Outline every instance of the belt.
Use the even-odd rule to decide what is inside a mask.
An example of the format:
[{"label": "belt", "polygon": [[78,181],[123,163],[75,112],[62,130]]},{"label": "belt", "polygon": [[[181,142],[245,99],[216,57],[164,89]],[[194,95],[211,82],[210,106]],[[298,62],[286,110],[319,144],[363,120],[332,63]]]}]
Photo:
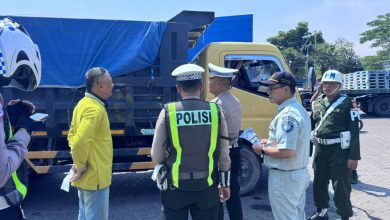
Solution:
[{"label": "belt", "polygon": [[6,200],[4,196],[0,196],[0,210],[2,210],[10,207]]},{"label": "belt", "polygon": [[289,171],[294,171],[299,170],[307,168],[305,167],[303,168],[294,169],[290,170],[286,170],[277,168],[269,168],[273,170],[288,172]]},{"label": "belt", "polygon": [[327,139],[316,138],[316,139],[319,144],[326,145],[330,145],[338,143],[341,143],[341,138]]},{"label": "belt", "polygon": [[239,146],[237,142],[234,144],[229,145],[229,149],[234,148],[240,147]]},{"label": "belt", "polygon": [[203,179],[208,177],[209,173],[208,171],[197,171],[195,172],[188,172],[180,173],[179,175],[179,179],[189,180],[194,179]]}]

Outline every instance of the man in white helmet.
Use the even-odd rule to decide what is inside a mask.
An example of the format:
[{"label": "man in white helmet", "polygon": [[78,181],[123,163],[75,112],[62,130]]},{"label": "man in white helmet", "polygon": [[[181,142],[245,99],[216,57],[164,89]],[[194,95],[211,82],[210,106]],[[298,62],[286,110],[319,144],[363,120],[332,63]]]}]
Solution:
[{"label": "man in white helmet", "polygon": [[[230,185],[231,195],[230,199],[226,202],[226,206],[230,219],[242,220],[243,218],[242,206],[239,193],[240,189],[239,182],[239,175],[241,167],[241,162],[240,149],[238,145],[238,137],[241,126],[242,112],[242,108],[239,100],[231,94],[231,82],[235,74],[239,70],[220,67],[210,63],[208,65],[210,75],[209,82],[209,92],[213,94],[215,97],[211,102],[217,103],[222,108],[226,122],[228,131],[228,135],[222,138],[229,140],[229,154],[231,161],[231,174]],[[223,203],[221,203],[218,214],[218,220],[224,220],[224,212]]]},{"label": "man in white helmet", "polygon": [[342,85],[343,76],[338,70],[329,70],[324,73],[321,81],[324,94],[312,103],[312,113],[311,117],[313,130],[311,139],[315,147],[315,152],[313,165],[314,173],[313,190],[314,199],[317,211],[307,219],[328,219],[327,210],[329,206],[328,185],[331,179],[334,191],[334,200],[337,210],[337,214],[341,216],[342,220],[349,219],[353,214],[350,198],[351,188],[351,170],[356,169],[360,158],[360,151],[358,121],[359,117],[358,112],[352,110],[352,103],[350,98],[345,96],[340,95],[339,91]]},{"label": "man in white helmet", "polygon": [[[27,171],[24,166],[20,166],[25,156],[30,139],[30,135],[37,125],[29,116],[34,112],[35,107],[31,102],[20,100],[11,100],[5,110],[4,105],[4,101],[0,93],[0,219],[5,219],[9,220],[16,219],[24,219],[20,204],[26,195],[27,191],[26,183],[27,177]],[[34,44],[25,30],[18,24],[8,19],[0,20],[0,87],[10,85],[20,89],[30,91],[34,89],[39,85],[41,73],[41,62],[38,47]]]}]

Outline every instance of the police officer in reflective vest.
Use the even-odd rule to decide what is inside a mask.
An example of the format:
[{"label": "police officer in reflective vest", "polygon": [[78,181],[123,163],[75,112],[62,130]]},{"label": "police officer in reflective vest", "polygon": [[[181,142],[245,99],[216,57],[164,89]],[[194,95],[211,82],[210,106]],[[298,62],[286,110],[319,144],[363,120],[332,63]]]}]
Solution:
[{"label": "police officer in reflective vest", "polygon": [[182,98],[181,101],[165,104],[157,120],[151,154],[153,161],[159,164],[164,164],[167,168],[167,174],[165,179],[168,187],[162,187],[161,197],[163,208],[162,214],[164,219],[171,220],[187,219],[189,210],[193,220],[206,220],[217,219],[219,205],[219,201],[226,201],[230,196],[229,182],[230,176],[230,163],[228,141],[219,136],[227,136],[227,129],[225,119],[217,104],[206,102],[200,99],[201,91],[203,90],[202,79],[204,71],[202,67],[192,64],[184,64],[173,71],[172,76],[176,77],[177,83],[176,87]]},{"label": "police officer in reflective vest", "polygon": [[336,70],[327,70],[322,77],[323,91],[324,94],[312,103],[312,113],[311,117],[313,130],[311,139],[315,147],[315,153],[313,165],[314,173],[313,191],[315,204],[318,210],[311,216],[307,219],[328,219],[327,210],[329,206],[328,185],[331,179],[334,191],[334,202],[337,209],[337,213],[343,219],[349,219],[353,214],[350,198],[351,188],[351,170],[356,169],[360,158],[359,130],[358,127],[359,113],[352,110],[352,103],[350,98],[345,96],[340,95],[339,90],[342,84],[343,75]]},{"label": "police officer in reflective vest", "polygon": [[[211,102],[217,103],[222,108],[225,118],[228,130],[228,137],[226,137],[229,141],[230,156],[231,162],[231,173],[230,186],[231,194],[230,199],[225,203],[229,214],[229,219],[239,220],[243,219],[242,207],[239,192],[240,192],[240,188],[238,180],[241,167],[241,161],[240,150],[237,142],[241,126],[242,108],[239,100],[230,93],[231,85],[231,81],[234,75],[239,70],[220,67],[210,63],[208,64],[210,76],[209,81],[209,92],[216,96]],[[222,220],[224,217],[223,203],[221,203],[219,211],[219,219]]]},{"label": "police officer in reflective vest", "polygon": [[[28,101],[16,100],[11,100],[6,109],[3,108],[4,101],[0,93],[0,219],[4,219],[11,220],[24,218],[21,208],[21,202],[25,198],[27,191],[27,169],[25,164],[21,164],[27,151],[27,147],[30,140],[30,133],[38,125],[29,117],[36,107]],[[29,91],[34,89],[39,85],[41,73],[41,64],[38,47],[34,44],[25,30],[18,24],[8,19],[0,20],[0,87],[11,85],[20,89]]]}]

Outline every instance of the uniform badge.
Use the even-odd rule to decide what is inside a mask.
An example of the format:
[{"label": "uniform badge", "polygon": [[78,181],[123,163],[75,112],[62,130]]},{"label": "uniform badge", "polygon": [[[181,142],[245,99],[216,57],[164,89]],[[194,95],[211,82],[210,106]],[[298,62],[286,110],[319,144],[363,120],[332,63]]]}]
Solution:
[{"label": "uniform badge", "polygon": [[294,118],[290,117],[286,116],[288,117],[284,117],[283,119],[282,126],[281,124],[282,130],[286,133],[287,133],[291,132],[294,128],[294,124],[298,124],[296,120]]}]

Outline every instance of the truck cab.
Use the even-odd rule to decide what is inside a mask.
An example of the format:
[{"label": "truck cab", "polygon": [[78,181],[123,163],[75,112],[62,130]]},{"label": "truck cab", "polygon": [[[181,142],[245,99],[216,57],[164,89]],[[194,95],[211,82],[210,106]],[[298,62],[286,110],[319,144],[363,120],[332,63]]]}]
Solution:
[{"label": "truck cab", "polygon": [[[232,94],[240,100],[243,109],[242,122],[241,128],[244,130],[249,127],[253,128],[259,138],[268,138],[269,125],[272,119],[276,114],[276,105],[271,103],[268,99],[266,88],[260,85],[259,81],[268,79],[274,72],[283,71],[290,71],[285,61],[279,50],[272,44],[227,42],[208,44],[191,62],[202,66],[206,71],[203,81],[204,85],[203,96],[206,100],[211,100],[215,97],[208,92],[208,78],[210,77],[207,66],[209,62],[218,66],[237,69],[239,70],[238,74],[232,79]],[[241,194],[246,194],[253,190],[260,180],[262,158],[254,153],[249,142],[240,139],[242,163],[242,170],[240,180],[241,190]]]}]

